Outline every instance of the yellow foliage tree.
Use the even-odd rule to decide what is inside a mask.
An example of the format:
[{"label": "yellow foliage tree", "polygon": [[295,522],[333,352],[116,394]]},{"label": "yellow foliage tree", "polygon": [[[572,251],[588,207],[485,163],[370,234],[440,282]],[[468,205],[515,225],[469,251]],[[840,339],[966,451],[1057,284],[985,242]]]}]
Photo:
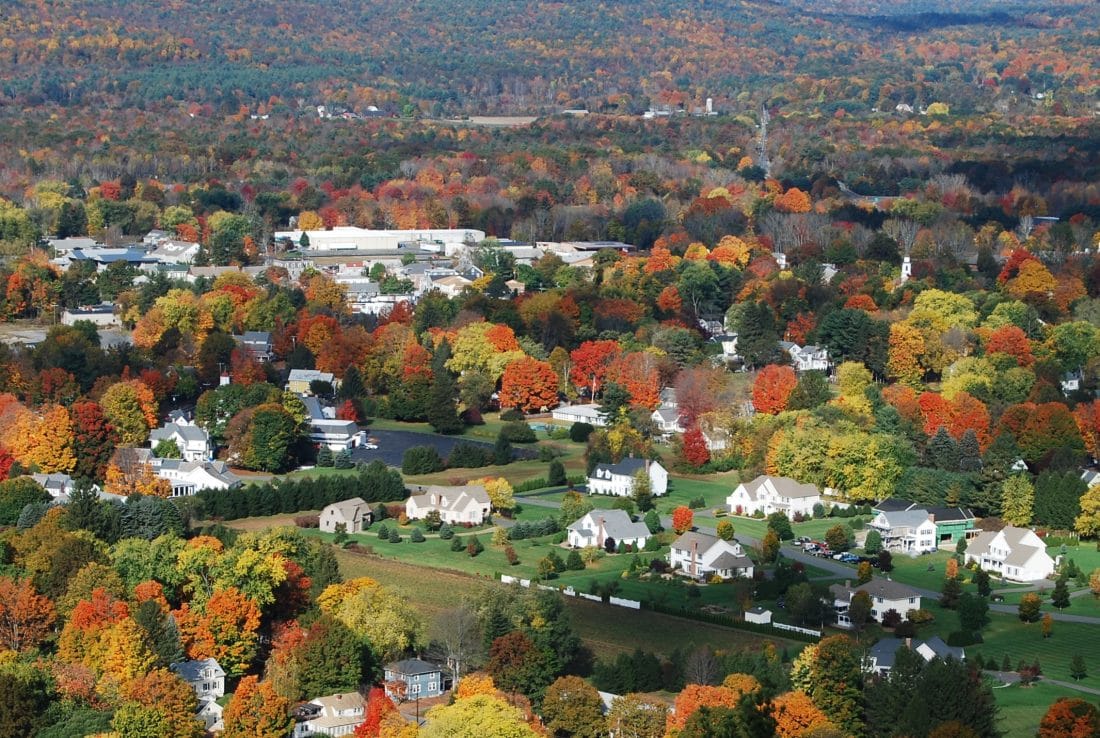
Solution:
[{"label": "yellow foliage tree", "polygon": [[924,337],[920,330],[906,323],[893,323],[890,327],[887,370],[890,376],[903,384],[913,387],[919,387],[924,371],[918,359],[925,353]]},{"label": "yellow foliage tree", "polygon": [[298,229],[303,231],[320,230],[324,229],[324,222],[320,215],[316,212],[307,210],[300,213],[298,217],[297,225]]},{"label": "yellow foliage tree", "polygon": [[43,473],[70,472],[76,467],[76,458],[73,448],[73,432],[71,420],[65,408],[57,405],[47,407],[38,415],[27,411],[16,413],[15,422],[8,425],[3,434],[5,444],[17,460],[26,467],[32,467]]},{"label": "yellow foliage tree", "polygon": [[494,510],[510,510],[515,507],[515,503],[513,495],[513,488],[509,482],[503,477],[492,478],[491,476],[473,481],[475,482],[470,483],[483,485],[489,495]]}]

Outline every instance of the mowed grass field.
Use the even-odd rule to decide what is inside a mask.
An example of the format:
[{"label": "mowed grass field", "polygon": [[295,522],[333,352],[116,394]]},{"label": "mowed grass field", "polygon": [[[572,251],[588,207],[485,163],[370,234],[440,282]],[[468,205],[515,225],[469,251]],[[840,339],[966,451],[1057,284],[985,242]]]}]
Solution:
[{"label": "mowed grass field", "polygon": [[[572,598],[565,598],[577,634],[599,658],[603,659],[640,648],[666,655],[678,649],[688,650],[705,645],[721,650],[761,649],[770,641],[779,649],[786,648],[792,657],[804,647],[802,643],[721,627],[647,611],[633,611]],[[348,578],[368,576],[408,598],[429,621],[440,613],[461,603],[464,598],[477,596],[486,586],[501,586],[489,577],[426,568],[403,562],[338,549],[337,556],[343,575]]]}]

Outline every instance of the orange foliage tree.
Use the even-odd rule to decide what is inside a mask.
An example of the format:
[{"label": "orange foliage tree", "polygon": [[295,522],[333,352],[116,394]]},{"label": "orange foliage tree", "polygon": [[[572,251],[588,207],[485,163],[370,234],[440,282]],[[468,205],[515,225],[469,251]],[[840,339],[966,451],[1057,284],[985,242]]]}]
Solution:
[{"label": "orange foliage tree", "polygon": [[614,359],[622,352],[617,341],[609,340],[585,341],[570,353],[571,366],[569,376],[572,383],[579,388],[585,388],[596,393],[600,391],[609,367]]},{"label": "orange foliage tree", "polygon": [[987,354],[1002,353],[1010,356],[1016,359],[1018,366],[1030,366],[1034,361],[1031,349],[1031,344],[1023,330],[1014,325],[1007,325],[996,329],[989,335],[985,348]]},{"label": "orange foliage tree", "polygon": [[680,505],[673,510],[672,515],[673,530],[679,535],[691,529],[693,524],[693,518],[694,514],[692,509],[684,505]]},{"label": "orange foliage tree", "polygon": [[1080,403],[1073,412],[1074,419],[1077,425],[1087,452],[1093,458],[1100,458],[1100,400],[1094,400],[1090,403]]},{"label": "orange foliage tree", "polygon": [[1094,705],[1080,698],[1061,697],[1050,706],[1040,722],[1038,738],[1089,738],[1100,735],[1100,713]]},{"label": "orange foliage tree", "polygon": [[190,659],[216,658],[229,676],[237,676],[245,672],[255,657],[259,638],[260,611],[254,602],[234,587],[215,590],[201,611],[192,610],[188,604],[183,605],[175,614],[179,625],[181,640]]},{"label": "orange foliage tree", "polygon": [[800,738],[808,732],[831,725],[825,714],[818,709],[807,695],[800,691],[783,693],[772,701],[772,716],[776,722],[776,733],[779,738]]},{"label": "orange foliage tree", "polygon": [[735,708],[740,697],[729,688],[694,684],[689,684],[679,693],[674,702],[673,710],[669,713],[666,723],[666,735],[675,738],[685,726],[689,718],[702,707],[720,707]]},{"label": "orange foliage tree", "polygon": [[390,713],[396,711],[395,705],[382,688],[375,686],[370,689],[368,696],[364,721],[356,729],[354,733],[355,738],[378,738],[383,719]]},{"label": "orange foliage tree", "polygon": [[678,314],[682,308],[682,299],[678,290],[675,285],[667,285],[658,296],[657,302],[657,306],[661,311],[671,314]]},{"label": "orange foliage tree", "polygon": [[811,205],[811,201],[809,195],[797,188],[793,187],[783,194],[776,197],[773,204],[778,211],[786,213],[804,213],[809,212]]},{"label": "orange foliage tree", "polygon": [[797,384],[797,377],[793,368],[789,366],[767,365],[758,373],[753,385],[752,397],[754,406],[757,412],[768,414],[777,414],[785,410],[791,393]]},{"label": "orange foliage tree", "polygon": [[245,676],[239,684],[223,714],[224,727],[223,738],[271,738],[288,735],[294,723],[290,715],[291,702],[284,697],[278,694],[268,682],[259,682],[256,676]]},{"label": "orange foliage tree", "polygon": [[934,436],[939,427],[944,427],[955,440],[960,440],[967,430],[974,430],[983,449],[987,446],[990,440],[990,416],[984,403],[965,392],[960,392],[950,401],[935,392],[925,392],[919,396],[918,403],[923,421],[923,430],[929,437]]},{"label": "orange foliage tree", "polygon": [[0,577],[0,645],[15,652],[35,648],[49,635],[56,616],[53,604],[47,597],[37,594],[29,579],[16,580],[9,577]]},{"label": "orange foliage tree", "polygon": [[548,362],[538,360],[530,357],[515,360],[507,365],[502,376],[500,395],[501,406],[507,408],[516,408],[523,412],[535,412],[554,407],[558,404],[558,378],[556,373]]},{"label": "orange foliage tree", "polygon": [[871,296],[864,294],[857,294],[848,298],[844,305],[844,308],[862,310],[868,312],[874,312],[878,310],[878,307]]}]

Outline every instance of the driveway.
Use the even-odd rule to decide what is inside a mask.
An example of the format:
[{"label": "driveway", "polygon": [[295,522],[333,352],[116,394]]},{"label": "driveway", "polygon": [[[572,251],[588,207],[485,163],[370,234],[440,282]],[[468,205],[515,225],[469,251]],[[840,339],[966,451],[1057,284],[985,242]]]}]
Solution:
[{"label": "driveway", "polygon": [[[378,446],[377,450],[360,447],[353,449],[351,453],[354,462],[380,460],[389,466],[401,468],[404,453],[408,448],[416,446],[432,446],[445,460],[457,443],[466,443],[492,450],[493,444],[482,441],[469,439],[462,436],[451,436],[394,430],[373,430],[368,427],[367,434]],[[536,458],[535,451],[513,447],[513,459]]]}]

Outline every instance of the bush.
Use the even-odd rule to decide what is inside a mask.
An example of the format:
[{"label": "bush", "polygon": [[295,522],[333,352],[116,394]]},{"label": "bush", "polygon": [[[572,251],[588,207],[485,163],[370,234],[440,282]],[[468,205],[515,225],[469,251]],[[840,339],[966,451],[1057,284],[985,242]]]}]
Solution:
[{"label": "bush", "polygon": [[439,535],[440,539],[445,540],[449,540],[453,538],[455,534],[453,528],[449,525],[444,523],[440,526],[439,531]]},{"label": "bush", "polygon": [[349,469],[354,468],[355,465],[352,459],[350,451],[345,449],[338,452],[334,457],[333,467],[337,469]]},{"label": "bush", "polygon": [[499,416],[501,421],[525,421],[525,416],[522,412],[515,408],[509,408],[502,411]]},{"label": "bush", "polygon": [[471,537],[466,546],[466,552],[471,557],[475,557],[484,551],[484,546],[476,535]]},{"label": "bush", "polygon": [[411,532],[410,537],[411,542],[416,543],[421,543],[425,541],[425,537],[423,533],[419,527],[414,527]]},{"label": "bush", "polygon": [[633,517],[635,511],[635,505],[633,500],[628,497],[622,497],[615,500],[612,505],[612,509],[619,509],[629,513],[627,514]]},{"label": "bush", "polygon": [[316,466],[321,467],[333,467],[334,463],[334,458],[333,453],[329,447],[323,445],[318,451],[316,458]]},{"label": "bush", "polygon": [[493,460],[492,450],[479,445],[467,442],[459,442],[453,448],[446,463],[449,468],[478,468],[490,465]]},{"label": "bush", "polygon": [[567,479],[564,466],[560,460],[554,459],[549,465],[547,481],[550,486],[561,486],[567,484]]},{"label": "bush", "polygon": [[825,517],[825,511],[824,507],[822,503],[815,503],[812,509],[812,515],[814,519],[821,519]]},{"label": "bush", "polygon": [[895,628],[902,623],[902,615],[892,608],[884,613],[881,618],[881,623],[884,628]]},{"label": "bush", "polygon": [[465,550],[466,546],[465,542],[461,536],[454,535],[451,542],[450,549],[453,552],[459,552]]},{"label": "bush", "polygon": [[406,475],[428,474],[441,471],[445,468],[442,460],[434,447],[426,446],[416,446],[408,448],[404,453],[401,472]]},{"label": "bush", "polygon": [[568,570],[578,571],[585,569],[585,564],[580,554],[577,550],[572,550],[567,556],[565,565]]},{"label": "bush", "polygon": [[691,498],[687,506],[691,509],[701,509],[706,507],[706,500],[702,497]]},{"label": "bush", "polygon": [[295,526],[302,528],[309,528],[314,529],[319,528],[319,515],[305,515],[303,516],[298,516],[293,519]]},{"label": "bush", "polygon": [[507,546],[504,551],[506,559],[510,565],[515,566],[519,564],[520,562],[519,558],[513,546]]},{"label": "bush", "polygon": [[906,616],[907,620],[917,626],[933,622],[935,618],[934,614],[927,610],[923,609],[912,609],[907,612]]},{"label": "bush", "polygon": [[584,422],[574,422],[569,430],[569,439],[578,443],[586,443],[590,435],[594,432],[595,428],[591,424]]},{"label": "bush", "polygon": [[389,530],[387,525],[383,523],[379,527],[377,531],[377,535],[380,540],[387,540],[389,537]]},{"label": "bush", "polygon": [[899,623],[894,629],[895,636],[899,638],[911,638],[916,636],[917,632],[916,626],[912,621],[906,620]]},{"label": "bush", "polygon": [[534,443],[537,439],[534,430],[525,422],[521,420],[519,421],[506,423],[500,430],[500,435],[504,437],[509,441],[513,443]]},{"label": "bush", "polygon": [[980,634],[971,632],[961,631],[954,631],[948,635],[946,641],[948,646],[959,647],[964,647],[973,645],[982,642]]},{"label": "bush", "polygon": [[389,531],[388,541],[392,544],[395,543],[400,543],[402,539],[398,529],[395,527]]}]

